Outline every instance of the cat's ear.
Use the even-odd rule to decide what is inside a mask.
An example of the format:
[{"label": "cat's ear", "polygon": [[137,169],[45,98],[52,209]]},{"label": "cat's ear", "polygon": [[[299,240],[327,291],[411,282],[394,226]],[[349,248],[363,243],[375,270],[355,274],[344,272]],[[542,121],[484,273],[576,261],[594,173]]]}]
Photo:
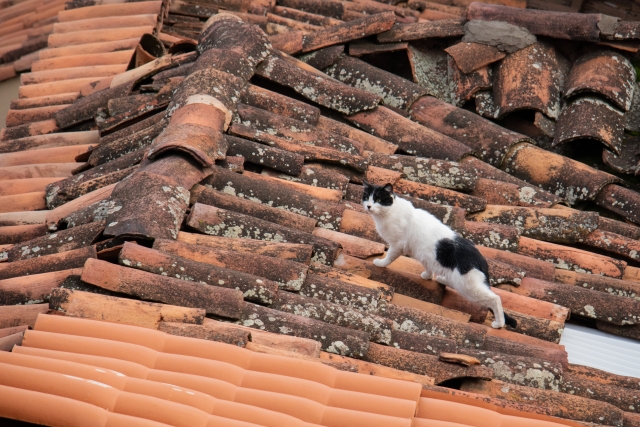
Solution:
[{"label": "cat's ear", "polygon": [[383,189],[388,192],[391,193],[393,193],[393,187],[391,183],[388,183],[384,185]]},{"label": "cat's ear", "polygon": [[368,181],[363,180],[363,184],[364,188],[370,188],[371,186],[372,185],[367,182]]}]

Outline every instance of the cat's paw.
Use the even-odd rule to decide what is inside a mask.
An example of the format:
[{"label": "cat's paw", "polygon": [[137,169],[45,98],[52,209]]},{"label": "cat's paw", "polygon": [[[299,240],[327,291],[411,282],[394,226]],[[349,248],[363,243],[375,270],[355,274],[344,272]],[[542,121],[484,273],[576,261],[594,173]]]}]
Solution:
[{"label": "cat's paw", "polygon": [[491,325],[493,327],[491,328],[499,329],[503,328],[505,326],[504,321],[494,320]]},{"label": "cat's paw", "polygon": [[437,282],[441,284],[446,285],[446,280],[444,276],[439,275],[435,277],[436,282]]},{"label": "cat's paw", "polygon": [[385,259],[379,258],[380,259],[375,259],[373,260],[373,264],[378,267],[385,267],[389,264]]},{"label": "cat's paw", "polygon": [[431,280],[433,276],[433,273],[427,272],[428,271],[423,271],[420,276],[421,276],[422,279],[427,280]]}]

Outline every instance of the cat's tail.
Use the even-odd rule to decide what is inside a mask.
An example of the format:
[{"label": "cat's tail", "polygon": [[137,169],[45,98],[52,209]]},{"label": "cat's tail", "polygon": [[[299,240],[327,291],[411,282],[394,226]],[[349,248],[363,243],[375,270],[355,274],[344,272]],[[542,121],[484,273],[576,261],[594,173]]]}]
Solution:
[{"label": "cat's tail", "polygon": [[507,325],[514,329],[517,327],[517,323],[516,319],[515,319],[507,314],[508,313],[504,313],[505,323]]}]

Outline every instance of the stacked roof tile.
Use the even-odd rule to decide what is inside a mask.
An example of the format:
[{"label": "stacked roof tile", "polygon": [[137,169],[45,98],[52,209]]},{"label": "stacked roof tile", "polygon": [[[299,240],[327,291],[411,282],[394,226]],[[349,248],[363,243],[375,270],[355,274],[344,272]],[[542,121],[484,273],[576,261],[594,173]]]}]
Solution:
[{"label": "stacked roof tile", "polygon": [[[638,90],[633,62],[640,38],[638,23],[594,13],[564,13],[473,3],[466,7],[417,2],[402,4],[308,0],[194,2],[190,1],[87,4],[73,1],[58,15],[52,36],[27,75],[0,137],[0,344],[0,368],[1,417],[48,425],[72,425],[71,412],[81,411],[100,425],[286,424],[451,426],[456,425],[640,425],[639,380],[569,363],[560,339],[567,319],[613,334],[640,340],[640,197],[634,182],[640,157],[635,140]],[[492,286],[518,327],[491,329],[491,314],[437,283],[421,279],[421,264],[405,256],[383,269],[370,262],[386,249],[361,204],[363,181],[393,184],[397,192],[477,244],[488,260]],[[31,412],[35,398],[42,412]]]}]

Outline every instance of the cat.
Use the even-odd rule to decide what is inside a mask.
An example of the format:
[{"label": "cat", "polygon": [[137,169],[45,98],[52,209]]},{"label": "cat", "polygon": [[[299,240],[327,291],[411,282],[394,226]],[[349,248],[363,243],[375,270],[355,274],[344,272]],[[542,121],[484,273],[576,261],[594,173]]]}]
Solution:
[{"label": "cat", "polygon": [[495,319],[492,323],[492,328],[502,328],[506,324],[514,328],[517,326],[517,321],[504,313],[500,297],[492,291],[489,282],[488,263],[472,242],[458,235],[434,216],[424,210],[415,208],[411,202],[395,195],[391,184],[380,186],[364,182],[363,205],[365,210],[373,216],[378,233],[390,246],[384,258],[374,259],[373,264],[379,267],[386,267],[402,255],[410,256],[420,262],[425,269],[421,274],[422,279],[431,279],[436,275],[436,281],[455,290],[464,298],[491,310]]}]

